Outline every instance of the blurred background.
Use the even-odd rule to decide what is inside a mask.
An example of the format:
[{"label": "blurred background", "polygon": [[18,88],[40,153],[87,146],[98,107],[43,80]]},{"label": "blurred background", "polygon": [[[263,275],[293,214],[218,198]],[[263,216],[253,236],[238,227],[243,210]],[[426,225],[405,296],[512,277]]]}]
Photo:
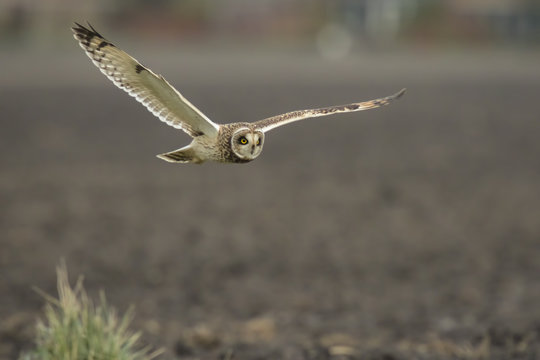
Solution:
[{"label": "blurred background", "polygon": [[395,43],[406,40],[418,42],[442,44],[466,42],[528,44],[539,40],[540,4],[534,0],[344,0],[337,1],[319,0],[232,0],[228,1],[194,0],[173,1],[123,0],[82,2],[65,0],[30,1],[5,0],[0,4],[2,33],[4,38],[23,45],[37,42],[57,44],[65,29],[63,25],[77,19],[91,19],[108,25],[112,29],[119,28],[130,34],[135,30],[153,37],[156,32],[164,39],[192,38],[196,40],[216,38],[227,38],[233,42],[242,42],[247,38],[258,43],[271,41],[311,41],[315,38],[320,43],[339,36],[352,44],[367,44]]},{"label": "blurred background", "polygon": [[[80,273],[91,296],[104,289],[110,302],[121,310],[136,306],[135,327],[144,330],[144,342],[166,349],[165,359],[189,358],[216,359],[234,353],[236,359],[417,359],[535,358],[540,352],[540,112],[540,4],[535,0],[243,0],[143,1],[1,0],[0,5],[0,215],[0,359],[15,359],[20,350],[30,348],[35,321],[45,302],[31,287],[55,294],[55,266],[64,258],[74,281]],[[163,76],[215,122],[253,121],[287,111],[354,102],[389,95],[407,86],[405,97],[383,109],[298,122],[269,132],[262,156],[246,165],[170,165],[154,156],[189,143],[190,137],[163,124],[99,73],[72,38],[72,22],[90,22],[105,37]]]}]

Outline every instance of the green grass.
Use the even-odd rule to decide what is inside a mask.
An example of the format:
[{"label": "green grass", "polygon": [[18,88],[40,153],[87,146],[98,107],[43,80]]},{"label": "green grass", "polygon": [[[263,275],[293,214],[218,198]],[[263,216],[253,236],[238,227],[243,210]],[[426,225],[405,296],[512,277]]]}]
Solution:
[{"label": "green grass", "polygon": [[97,306],[87,295],[82,284],[82,278],[79,278],[74,288],[69,285],[67,270],[65,264],[61,264],[57,269],[58,300],[38,290],[47,300],[44,319],[38,322],[36,332],[36,350],[21,356],[21,360],[145,360],[149,360],[158,356],[162,351],[150,352],[149,347],[141,348],[138,344],[141,332],[134,332],[128,329],[133,317],[133,311],[130,310],[120,317],[114,308],[107,304],[104,293],[102,292]]}]

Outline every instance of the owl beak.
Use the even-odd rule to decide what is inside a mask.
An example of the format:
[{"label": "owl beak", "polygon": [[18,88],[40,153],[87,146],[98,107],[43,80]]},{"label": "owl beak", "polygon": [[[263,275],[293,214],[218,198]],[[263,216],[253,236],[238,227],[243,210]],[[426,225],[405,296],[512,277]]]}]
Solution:
[{"label": "owl beak", "polygon": [[251,154],[253,155],[255,147],[255,145],[252,145],[251,148]]}]

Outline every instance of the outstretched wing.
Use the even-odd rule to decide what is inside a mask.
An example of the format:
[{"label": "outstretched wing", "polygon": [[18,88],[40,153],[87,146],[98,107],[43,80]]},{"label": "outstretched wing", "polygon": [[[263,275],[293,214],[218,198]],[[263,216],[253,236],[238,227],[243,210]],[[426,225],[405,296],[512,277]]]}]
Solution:
[{"label": "outstretched wing", "polygon": [[403,89],[395,94],[387,97],[358,103],[354,103],[346,105],[340,105],[316,109],[300,110],[286,113],[261,120],[254,123],[255,126],[261,131],[266,132],[278,127],[292,122],[315,117],[325,116],[338,113],[354,112],[376,108],[387,105],[392,101],[400,97],[405,93],[406,89]]},{"label": "outstretched wing", "polygon": [[87,28],[75,22],[76,26],[72,28],[75,38],[95,65],[118,87],[122,89],[142,103],[147,109],[164,122],[173,127],[183,130],[193,137],[205,134],[211,136],[216,136],[220,127],[209,119],[186,99],[160,75],[154,73],[125,52],[117,48],[96,31],[91,25]]}]

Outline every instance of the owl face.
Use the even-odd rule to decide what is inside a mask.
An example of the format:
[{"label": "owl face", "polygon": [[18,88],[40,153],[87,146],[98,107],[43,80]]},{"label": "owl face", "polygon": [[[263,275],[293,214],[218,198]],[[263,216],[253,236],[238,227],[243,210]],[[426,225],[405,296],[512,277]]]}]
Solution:
[{"label": "owl face", "polygon": [[234,132],[231,138],[231,147],[234,153],[238,157],[243,160],[252,160],[259,156],[262,150],[264,141],[264,133],[260,131],[247,128],[240,128]]}]

